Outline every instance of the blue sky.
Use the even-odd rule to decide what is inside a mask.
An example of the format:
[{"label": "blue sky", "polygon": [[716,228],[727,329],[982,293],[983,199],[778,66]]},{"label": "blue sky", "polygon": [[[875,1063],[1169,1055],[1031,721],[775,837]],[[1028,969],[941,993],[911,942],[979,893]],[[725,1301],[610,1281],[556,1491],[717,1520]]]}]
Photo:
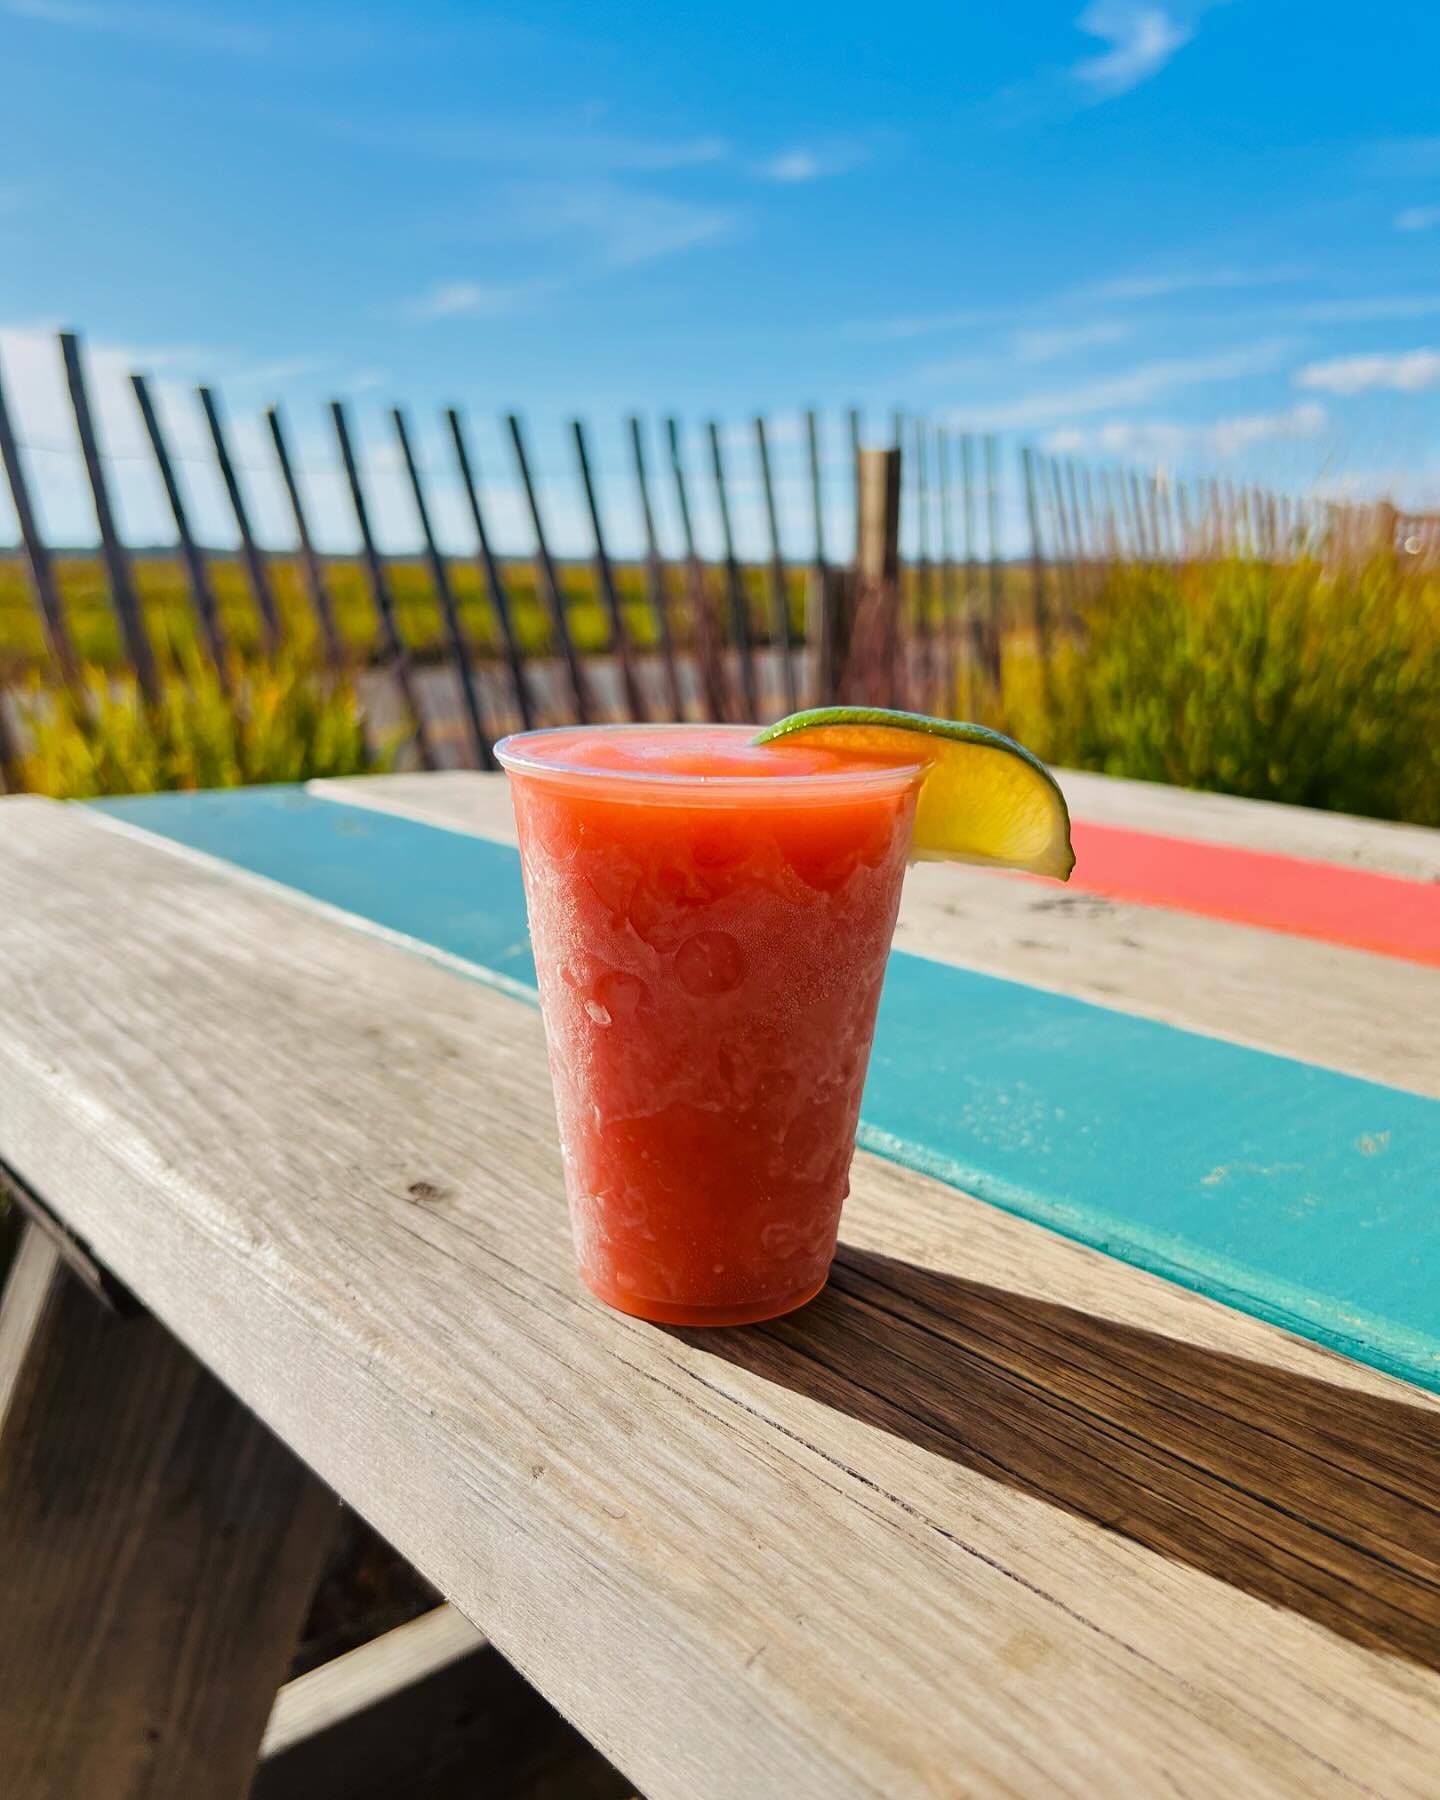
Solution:
[{"label": "blue sky", "polygon": [[256,420],[265,403],[284,398],[321,537],[339,548],[352,539],[322,408],[332,394],[352,396],[384,539],[398,549],[415,539],[383,409],[398,398],[413,408],[446,542],[469,544],[435,415],[446,401],[469,408],[502,541],[526,543],[497,413],[525,411],[560,547],[584,547],[564,420],[577,411],[593,421],[605,499],[621,549],[634,543],[635,518],[618,427],[627,411],[684,416],[698,467],[702,419],[730,421],[742,536],[758,541],[748,417],[759,408],[775,417],[783,498],[802,512],[797,408],[832,409],[831,480],[844,489],[840,408],[859,404],[878,440],[893,407],[1082,455],[1435,503],[1440,481],[1440,122],[1433,96],[1440,8],[1281,1],[912,6],[743,0],[693,9],[533,0],[509,13],[429,0],[386,6],[124,0],[0,0],[0,79],[6,99],[0,185],[0,359],[49,528],[58,539],[92,536],[49,333],[64,323],[85,331],[126,526],[137,539],[169,535],[123,375],[133,365],[153,372],[203,532],[229,538],[190,390],[202,378],[224,391],[261,530],[284,542],[284,512]]}]

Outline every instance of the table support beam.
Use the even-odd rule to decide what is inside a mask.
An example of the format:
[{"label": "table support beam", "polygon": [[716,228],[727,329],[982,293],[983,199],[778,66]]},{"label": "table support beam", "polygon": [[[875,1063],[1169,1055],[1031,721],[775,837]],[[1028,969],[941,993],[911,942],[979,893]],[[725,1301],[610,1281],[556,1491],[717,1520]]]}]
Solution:
[{"label": "table support beam", "polygon": [[89,1794],[136,1800],[236,1800],[248,1791],[271,1704],[285,1674],[335,1523],[336,1503],[328,1491],[153,1318],[108,1312],[68,1270],[53,1239],[27,1222],[0,1306],[0,1539],[6,1566],[0,1612],[0,1764],[12,1800],[50,1800]]}]

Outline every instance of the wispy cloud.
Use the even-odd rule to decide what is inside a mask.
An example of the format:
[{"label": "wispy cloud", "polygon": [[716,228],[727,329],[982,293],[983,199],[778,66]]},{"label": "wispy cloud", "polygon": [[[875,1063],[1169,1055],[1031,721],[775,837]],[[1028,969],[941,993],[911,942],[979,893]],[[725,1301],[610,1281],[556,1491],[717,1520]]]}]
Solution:
[{"label": "wispy cloud", "polygon": [[1098,320],[1073,326],[1042,327],[1020,330],[1012,336],[1010,348],[1015,361],[1022,364],[1037,364],[1060,360],[1077,352],[1121,342],[1133,335],[1134,327],[1127,322],[1116,320]]},{"label": "wispy cloud", "polygon": [[[905,315],[887,319],[853,322],[841,328],[841,335],[856,340],[877,342],[896,341],[992,326],[1014,325],[1018,319],[1034,321],[1034,338],[1046,342],[1045,319],[1056,312],[1067,315],[1077,307],[1142,303],[1208,291],[1238,290],[1285,284],[1305,279],[1309,271],[1300,266],[1251,267],[1230,266],[1133,273],[1061,290],[1027,304]],[[1129,334],[1131,327],[1122,322],[1073,328],[1086,334],[1090,344],[1106,341],[1088,334],[1099,331]],[[1031,328],[1023,325],[1016,333],[1017,349]],[[1057,326],[1051,337],[1056,338],[1069,327]]]},{"label": "wispy cloud", "polygon": [[852,322],[840,328],[840,335],[857,341],[876,342],[899,342],[927,336],[1004,324],[1013,320],[1018,310],[1014,307],[995,307],[926,314],[908,314],[886,319]]},{"label": "wispy cloud", "polygon": [[1110,46],[1103,54],[1084,59],[1071,66],[1070,75],[1092,100],[1098,101],[1124,94],[1160,72],[1194,34],[1193,28],[1180,22],[1161,7],[1134,3],[1130,0],[1095,0],[1077,20],[1078,29]]},{"label": "wispy cloud", "polygon": [[513,240],[568,240],[586,244],[600,266],[615,270],[649,262],[722,239],[732,233],[738,222],[734,211],[604,181],[584,182],[537,181],[515,184],[507,192],[508,214],[495,225],[495,235]]},{"label": "wispy cloud", "polygon": [[514,172],[519,170],[580,172],[588,176],[661,173],[717,164],[733,157],[733,148],[725,138],[711,134],[652,137],[602,129],[566,118],[537,122],[424,114],[390,114],[375,118],[336,113],[310,114],[309,122],[334,138],[442,161],[475,162]]},{"label": "wispy cloud", "polygon": [[810,145],[795,145],[753,165],[752,172],[760,179],[780,184],[802,184],[846,172],[870,160],[870,151],[863,145],[844,141]]},{"label": "wispy cloud", "polygon": [[956,422],[982,429],[1022,429],[1121,407],[1146,404],[1176,390],[1266,372],[1278,366],[1294,346],[1287,340],[1274,339],[1201,357],[1155,360],[1118,374],[1112,374],[1066,388],[1039,391],[999,405],[972,407],[955,414]]},{"label": "wispy cloud", "polygon": [[1139,302],[1170,298],[1193,292],[1233,290],[1290,283],[1306,278],[1308,271],[1301,266],[1285,266],[1250,268],[1231,266],[1138,273],[1108,279],[1071,290],[1067,299],[1080,302]]},{"label": "wispy cloud", "polygon": [[1440,315],[1440,294],[1367,297],[1347,300],[1312,302],[1285,309],[1283,317],[1304,323],[1361,323],[1410,320]]},{"label": "wispy cloud", "polygon": [[1363,153],[1362,165],[1366,173],[1383,177],[1422,178],[1440,175],[1440,135],[1385,140],[1369,145]]},{"label": "wispy cloud", "polygon": [[296,356],[240,366],[226,373],[224,378],[227,387],[264,388],[274,390],[288,383],[303,381],[324,373],[331,365],[327,358],[320,357]]},{"label": "wispy cloud", "polygon": [[1409,233],[1422,232],[1440,226],[1440,205],[1410,207],[1403,210],[1396,216],[1394,223],[1397,230]]},{"label": "wispy cloud", "polygon": [[65,28],[143,38],[191,49],[225,53],[261,54],[271,46],[268,33],[255,26],[208,16],[189,8],[113,5],[95,0],[0,0],[0,11],[16,17]]},{"label": "wispy cloud", "polygon": [[408,317],[421,323],[461,317],[495,318],[512,313],[540,296],[551,284],[538,282],[504,285],[486,284],[468,280],[454,280],[436,284],[404,305],[401,310]]},{"label": "wispy cloud", "polygon": [[1344,395],[1353,395],[1368,391],[1416,392],[1440,386],[1440,352],[1427,347],[1411,351],[1391,354],[1377,353],[1313,362],[1296,371],[1293,379],[1296,387]]},{"label": "wispy cloud", "polygon": [[1240,414],[1201,424],[1183,424],[1165,421],[1112,421],[1091,430],[1068,428],[1053,432],[1044,441],[1044,447],[1056,454],[1096,452],[1147,459],[1175,459],[1191,455],[1228,459],[1261,443],[1314,437],[1330,423],[1322,406],[1308,401],[1281,412]]}]

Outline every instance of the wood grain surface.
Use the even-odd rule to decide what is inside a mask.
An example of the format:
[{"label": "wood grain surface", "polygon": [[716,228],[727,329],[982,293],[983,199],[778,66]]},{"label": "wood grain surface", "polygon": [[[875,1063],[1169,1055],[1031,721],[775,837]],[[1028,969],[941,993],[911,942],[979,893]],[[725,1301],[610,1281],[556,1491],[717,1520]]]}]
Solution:
[{"label": "wood grain surface", "polygon": [[1419,1392],[872,1157],[857,1157],[838,1277],[821,1302],[771,1329],[685,1336],[609,1314],[578,1291],[572,1272],[539,1018],[530,1008],[256,886],[57,806],[22,799],[0,808],[0,1153],[220,1377],[422,1569],[653,1800],[733,1796],[1431,1793],[1440,1750],[1440,1532],[1434,1500],[1440,1407]]},{"label": "wood grain surface", "polygon": [[154,1320],[111,1313],[65,1268],[53,1243],[30,1225],[0,1304],[0,1537],[4,1566],[0,1637],[0,1787],[15,1800],[237,1800],[247,1792],[271,1703],[288,1664],[337,1515],[335,1501],[293,1455]]}]

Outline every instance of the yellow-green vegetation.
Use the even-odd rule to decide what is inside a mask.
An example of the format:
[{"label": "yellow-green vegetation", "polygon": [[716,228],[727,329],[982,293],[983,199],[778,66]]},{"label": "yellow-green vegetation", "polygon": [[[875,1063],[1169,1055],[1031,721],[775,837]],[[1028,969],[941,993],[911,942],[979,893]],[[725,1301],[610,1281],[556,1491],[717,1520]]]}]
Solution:
[{"label": "yellow-green vegetation", "polygon": [[287,660],[273,665],[255,664],[235,673],[233,702],[212,669],[200,664],[181,675],[167,674],[158,705],[146,705],[132,677],[89,673],[79,696],[33,686],[20,696],[28,745],[21,764],[22,785],[31,791],[59,798],[293,781],[374,771],[389,759],[368,746],[363,715],[353,688]]},{"label": "yellow-green vegetation", "polygon": [[[100,561],[93,556],[65,556],[54,561],[62,606],[80,659],[102,670],[123,670],[127,663]],[[179,560],[161,555],[135,558],[133,575],[157,655],[182,667],[200,655],[193,609]],[[0,682],[46,669],[45,644],[24,566],[17,557],[0,558]],[[396,560],[388,566],[398,628],[406,645],[421,659],[447,654],[443,622],[428,570],[421,562]],[[346,660],[361,665],[380,649],[379,626],[361,564],[348,560],[330,560],[324,576]],[[226,642],[242,659],[261,654],[263,630],[244,567],[232,557],[213,557],[208,564]],[[286,646],[300,657],[319,655],[319,631],[297,561],[277,556],[267,561]],[[499,655],[501,644],[478,563],[457,560],[448,567],[463,630],[478,656]],[[583,654],[609,646],[608,623],[589,568],[564,564],[559,572],[571,634]],[[525,654],[542,654],[555,646],[532,562],[514,561],[503,567],[518,638]],[[622,564],[614,572],[631,637],[642,647],[653,646],[658,635],[642,566]],[[768,570],[746,566],[742,574],[753,630],[763,639],[769,615]],[[796,568],[788,573],[793,630],[800,629],[807,572]],[[668,570],[673,595],[683,593],[683,571]],[[683,640],[685,607],[675,606],[675,629]]]},{"label": "yellow-green vegetation", "polygon": [[[1051,763],[1440,826],[1440,579],[1384,555],[1362,565],[1274,564],[1239,558],[1179,565],[1117,565],[1078,608],[1079,623],[1058,645],[1048,685],[1042,679],[1027,618],[1029,573],[1014,565],[1003,572],[1003,684],[995,696],[976,671],[962,678],[955,711],[1022,739]],[[214,676],[187,675],[191,702],[169,693],[158,728],[143,722],[129,681],[114,684],[92,722],[29,688],[35,732],[26,778],[46,792],[95,792],[118,785],[210,785],[249,779],[284,779],[367,766],[359,710],[352,690],[304,675],[318,652],[317,632],[297,564],[278,556],[270,564],[292,661],[275,670],[259,658],[259,621],[241,564],[213,558],[212,575],[254,718],[230,721]],[[56,563],[68,619],[82,657],[100,673],[123,670],[124,660],[100,564],[75,556]],[[158,651],[168,669],[202,669],[182,569],[172,558],[137,558],[136,574]],[[0,558],[0,683],[33,683],[45,670],[44,647],[23,567]],[[444,655],[444,633],[426,569],[398,561],[390,567],[402,636],[419,657]],[[377,625],[359,564],[332,561],[325,575],[349,659],[363,665],[378,645]],[[573,565],[561,570],[572,632],[583,654],[608,647],[608,628],[589,570]],[[505,565],[519,634],[527,655],[553,648],[531,563]],[[498,654],[494,623],[477,565],[457,561],[451,571],[466,631],[479,654]],[[642,647],[657,639],[642,568],[616,568],[628,622]],[[747,567],[743,575],[756,642],[768,637],[768,571]],[[806,571],[790,570],[792,629],[801,628]],[[279,690],[274,726],[259,729],[256,697]],[[674,609],[682,649],[688,645],[683,604]],[[678,597],[684,574],[670,570]],[[712,599],[722,585],[710,571]]]},{"label": "yellow-green vegetation", "polygon": [[1083,611],[1084,631],[1057,654],[1048,696],[1029,640],[1009,639],[1003,693],[994,722],[1052,762],[1155,781],[1435,826],[1440,824],[1440,576],[1409,571],[1386,555],[1362,565],[1328,568],[1314,560],[1279,566],[1242,559],[1180,566],[1118,566]]}]

